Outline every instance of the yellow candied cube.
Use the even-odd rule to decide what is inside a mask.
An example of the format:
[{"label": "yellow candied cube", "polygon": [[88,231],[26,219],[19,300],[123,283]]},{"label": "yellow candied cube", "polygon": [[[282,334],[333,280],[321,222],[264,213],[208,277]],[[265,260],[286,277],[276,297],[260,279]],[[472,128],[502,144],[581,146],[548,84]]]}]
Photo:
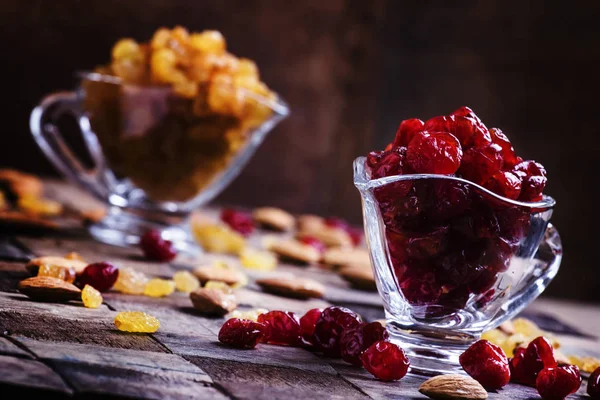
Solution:
[{"label": "yellow candied cube", "polygon": [[140,61],[143,61],[144,57],[143,51],[140,46],[135,40],[129,38],[125,38],[118,41],[113,47],[112,52],[112,56],[113,60],[132,59]]},{"label": "yellow candied cube", "polygon": [[192,49],[199,52],[220,54],[224,52],[226,48],[226,44],[225,39],[219,31],[207,30],[200,33],[194,33],[190,35],[189,40],[189,44]]},{"label": "yellow candied cube", "polygon": [[195,290],[200,287],[200,283],[198,279],[194,275],[188,271],[179,271],[174,274],[173,279],[175,286],[177,290],[182,292],[189,293]]},{"label": "yellow candied cube", "polygon": [[249,248],[245,248],[240,255],[240,262],[245,268],[263,271],[270,271],[276,268],[278,259],[272,252],[261,250],[257,250]]},{"label": "yellow candied cube", "polygon": [[236,73],[235,72],[236,78],[241,77],[252,78],[257,82],[259,78],[259,74],[258,69],[255,63],[251,60],[244,58],[240,58],[238,61],[238,67]]},{"label": "yellow candied cube", "polygon": [[223,225],[198,225],[192,224],[192,231],[195,238],[206,251],[210,252],[232,254],[237,255],[244,249],[246,242],[242,235]]},{"label": "yellow candied cube", "polygon": [[153,278],[147,283],[144,289],[144,295],[152,297],[163,297],[168,296],[175,291],[175,282],[171,280],[162,279],[158,278]]},{"label": "yellow candied cube", "polygon": [[166,28],[159,28],[154,34],[151,40],[151,46],[152,50],[157,50],[162,49],[167,47],[169,42],[171,39],[171,31]]},{"label": "yellow candied cube", "polygon": [[82,301],[85,307],[90,308],[97,308],[103,303],[103,298],[100,292],[91,286],[86,284],[83,289],[81,293]]}]

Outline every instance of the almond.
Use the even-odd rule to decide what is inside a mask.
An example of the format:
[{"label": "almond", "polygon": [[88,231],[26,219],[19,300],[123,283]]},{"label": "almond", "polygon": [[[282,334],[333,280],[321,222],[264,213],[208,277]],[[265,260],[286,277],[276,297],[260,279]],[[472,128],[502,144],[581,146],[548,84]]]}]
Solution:
[{"label": "almond", "polygon": [[316,215],[306,214],[298,217],[297,220],[297,225],[298,231],[315,231],[320,229],[326,226],[324,218]]},{"label": "almond", "polygon": [[325,287],[320,283],[311,279],[301,278],[291,276],[289,277],[275,277],[259,279],[256,282],[264,291],[278,295],[295,298],[303,299],[324,297]]},{"label": "almond", "polygon": [[256,208],[253,213],[253,220],[264,227],[280,231],[288,231],[294,228],[296,222],[294,216],[281,209],[272,207]]},{"label": "almond", "polygon": [[222,316],[236,309],[237,303],[235,295],[226,293],[218,289],[200,288],[190,293],[190,297],[195,309],[204,314],[211,315]]},{"label": "almond", "polygon": [[290,240],[280,241],[274,243],[270,246],[270,250],[283,258],[295,262],[299,262],[307,264],[317,262],[321,257],[319,250],[312,246],[291,238]]},{"label": "almond", "polygon": [[350,264],[357,265],[359,264],[368,266],[370,268],[371,264],[369,252],[365,249],[345,248],[330,248],[323,253],[322,263],[337,266]]},{"label": "almond", "polygon": [[352,287],[363,290],[376,290],[376,284],[372,268],[369,266],[351,264],[340,267],[338,272],[340,276],[350,283]]},{"label": "almond", "polygon": [[310,236],[315,238],[321,241],[328,247],[352,247],[353,243],[351,238],[349,234],[345,231],[341,229],[325,226],[314,230],[305,230],[299,231],[296,235],[297,238],[301,238],[306,236]]},{"label": "almond", "polygon": [[82,260],[63,258],[65,257],[51,256],[47,256],[43,257],[40,257],[30,260],[26,267],[31,274],[37,274],[38,270],[41,265],[53,265],[55,266],[74,269],[77,275],[81,274],[88,264]]},{"label": "almond", "polygon": [[509,321],[505,321],[498,326],[498,329],[503,332],[509,335],[512,335],[516,333],[516,330],[514,324],[511,322],[513,321],[507,320]]},{"label": "almond", "polygon": [[38,276],[34,277],[28,278],[18,283],[18,291],[35,300],[54,302],[59,302],[72,300],[81,298],[81,290],[74,285],[57,278],[44,276]]},{"label": "almond", "polygon": [[193,274],[200,280],[201,284],[205,284],[208,281],[216,281],[223,282],[229,285],[233,285],[242,282],[246,280],[246,276],[241,272],[231,268],[226,268],[211,266],[205,266],[203,267],[199,267],[194,270]]},{"label": "almond", "polygon": [[425,381],[419,388],[419,392],[431,398],[443,400],[445,399],[468,400],[480,400],[487,399],[488,395],[487,391],[477,381],[470,377],[465,375],[452,374],[436,376]]}]

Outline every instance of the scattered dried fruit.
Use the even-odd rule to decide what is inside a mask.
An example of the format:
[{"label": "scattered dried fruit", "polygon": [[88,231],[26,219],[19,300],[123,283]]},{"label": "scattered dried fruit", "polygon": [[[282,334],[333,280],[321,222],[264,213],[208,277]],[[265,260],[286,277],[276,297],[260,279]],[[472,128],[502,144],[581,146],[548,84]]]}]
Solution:
[{"label": "scattered dried fruit", "polygon": [[299,230],[296,235],[297,240],[307,236],[313,237],[325,244],[328,247],[352,247],[354,244],[352,238],[347,231],[333,227],[328,226],[323,223],[321,227],[314,230]]},{"label": "scattered dried fruit", "polygon": [[300,325],[303,339],[310,344],[314,344],[314,332],[316,324],[320,318],[322,313],[322,309],[315,308],[306,312],[300,319]]},{"label": "scattered dried fruit", "polygon": [[80,298],[81,292],[76,286],[61,279],[45,276],[35,276],[19,282],[18,287],[19,291],[32,299],[36,300],[52,302],[60,302],[78,299]]},{"label": "scattered dried fruit", "polygon": [[258,316],[258,322],[264,324],[266,328],[263,341],[267,343],[280,345],[297,346],[301,340],[301,329],[299,321],[295,314],[291,312],[280,311],[274,310]]},{"label": "scattered dried fruit", "polygon": [[590,356],[585,356],[569,355],[567,358],[566,363],[578,366],[579,369],[584,372],[591,373],[595,371],[596,369],[600,368],[600,359]]},{"label": "scattered dried fruit", "polygon": [[282,259],[286,261],[303,263],[305,264],[318,262],[321,257],[320,251],[313,246],[302,242],[300,240],[290,239],[291,240],[279,241],[270,246],[270,250],[282,257]]},{"label": "scattered dried fruit", "polygon": [[225,264],[221,265],[217,265],[197,267],[192,273],[200,280],[201,284],[204,284],[209,281],[220,281],[230,285],[234,285],[242,282],[246,280],[246,276],[240,271],[229,267]]},{"label": "scattered dried fruit", "polygon": [[387,330],[378,322],[365,323],[353,328],[345,329],[342,334],[340,340],[341,355],[343,360],[351,364],[358,366],[362,365],[360,357],[365,350],[374,343],[378,341],[387,341],[389,337]]},{"label": "scattered dried fruit", "polygon": [[243,349],[250,349],[255,348],[258,343],[261,342],[264,337],[266,327],[262,324],[254,321],[231,318],[224,323],[219,332],[218,337],[219,341],[232,347]]},{"label": "scattered dried fruit", "polygon": [[268,312],[268,310],[260,308],[256,308],[258,309],[252,309],[243,311],[239,310],[235,310],[229,314],[229,318],[233,318],[249,320],[257,322],[258,320],[259,315],[263,314]]},{"label": "scattered dried fruit", "polygon": [[208,281],[204,284],[204,288],[209,289],[216,289],[221,291],[226,294],[232,294],[233,292],[233,287],[224,282],[220,281]]},{"label": "scattered dried fruit", "polygon": [[425,381],[419,388],[419,392],[433,399],[446,400],[482,400],[487,399],[488,395],[487,391],[474,379],[464,375],[451,374],[439,375]]},{"label": "scattered dried fruit", "polygon": [[175,290],[175,282],[171,280],[162,279],[158,278],[154,278],[148,281],[144,289],[144,295],[152,297],[163,297],[171,295]]},{"label": "scattered dried fruit", "polygon": [[234,310],[237,306],[236,296],[230,293],[226,293],[219,289],[211,288],[199,288],[189,294],[195,309],[204,314],[222,316]]},{"label": "scattered dried fruit", "polygon": [[372,291],[377,289],[374,274],[371,266],[357,265],[346,265],[341,267],[338,272],[340,276],[350,283],[352,287],[362,290]]},{"label": "scattered dried fruit", "polygon": [[377,378],[384,381],[391,381],[398,380],[405,376],[408,370],[410,363],[403,350],[395,344],[382,340],[374,343],[365,350],[360,357],[364,368]]},{"label": "scattered dried fruit", "polygon": [[90,308],[98,308],[102,304],[103,300],[101,293],[89,285],[85,285],[81,293],[81,298],[83,303],[85,307]]},{"label": "scattered dried fruit", "polygon": [[314,343],[319,351],[330,357],[341,357],[340,339],[344,330],[356,327],[361,324],[361,319],[357,314],[347,308],[334,306],[325,308],[315,326],[314,335]]},{"label": "scattered dried fruit", "polygon": [[594,371],[593,371],[588,380],[587,388],[587,392],[590,397],[594,400],[600,399],[600,366]]},{"label": "scattered dried fruit", "polygon": [[329,265],[338,266],[346,265],[350,264],[371,266],[370,255],[368,251],[364,249],[354,248],[329,248],[323,255],[322,262]]},{"label": "scattered dried fruit", "polygon": [[515,352],[514,357],[510,360],[511,376],[511,381],[534,387],[538,373],[545,368],[553,368],[557,367],[557,362],[554,356],[552,347],[547,338],[539,337],[529,343],[526,349],[518,348]]},{"label": "scattered dried fruit", "polygon": [[153,229],[148,231],[140,238],[140,246],[146,258],[156,261],[165,262],[173,260],[176,256],[177,252],[171,241],[163,239],[159,231]]},{"label": "scattered dried fruit", "polygon": [[85,261],[81,255],[79,253],[75,252],[68,252],[64,257],[65,259],[70,260],[79,260],[77,261],[85,262]]},{"label": "scattered dried fruit", "polygon": [[77,275],[81,274],[88,264],[82,261],[78,260],[74,260],[61,257],[53,256],[43,256],[45,257],[40,257],[30,260],[26,266],[27,269],[31,274],[36,275],[40,266],[43,265],[51,265],[61,267],[74,269]]},{"label": "scattered dried fruit", "polygon": [[188,271],[179,271],[174,274],[173,279],[175,283],[176,290],[186,293],[192,292],[200,287],[200,283],[198,279],[194,275]]},{"label": "scattered dried fruit", "polygon": [[137,271],[130,267],[126,267],[119,270],[118,278],[113,287],[113,289],[117,291],[122,293],[127,294],[139,295],[144,293],[144,290],[149,279],[143,272]]},{"label": "scattered dried fruit", "polygon": [[264,227],[280,231],[288,231],[294,228],[295,220],[293,216],[282,209],[270,207],[266,207],[262,208],[254,209],[253,216],[254,220],[259,224]]},{"label": "scattered dried fruit", "polygon": [[136,333],[152,333],[157,331],[160,327],[160,323],[158,319],[146,313],[137,311],[124,311],[119,313],[115,316],[114,323],[117,328],[122,331]]},{"label": "scattered dried fruit", "polygon": [[256,282],[264,291],[283,296],[302,299],[323,297],[325,290],[325,286],[318,282],[311,279],[294,277],[274,277],[256,280]]},{"label": "scattered dried fruit", "polygon": [[110,289],[115,283],[119,274],[119,269],[107,262],[100,262],[98,263],[90,264],[85,268],[79,277],[78,280],[81,285],[85,285],[88,284],[101,292],[104,292]]},{"label": "scattered dried fruit", "polygon": [[570,365],[568,366],[562,366],[554,368],[544,368],[538,375],[536,381],[536,388],[543,400],[562,400],[579,389],[582,381],[578,367]]},{"label": "scattered dried fruit", "polygon": [[0,169],[0,184],[8,190],[7,196],[7,200],[12,201],[21,197],[40,197],[43,192],[43,183],[39,177],[10,169]]},{"label": "scattered dried fruit", "polygon": [[67,268],[50,264],[42,264],[38,270],[38,276],[46,276],[58,278],[70,283],[73,283],[76,277],[75,269],[71,268]]},{"label": "scattered dried fruit", "polygon": [[510,380],[510,370],[508,360],[502,349],[486,340],[479,340],[470,346],[459,358],[461,365],[466,372],[488,390],[496,390],[508,384]]},{"label": "scattered dried fruit", "polygon": [[251,216],[249,214],[236,210],[230,208],[226,208],[221,211],[220,219],[230,227],[237,232],[245,236],[249,236],[254,230],[254,223]]},{"label": "scattered dried fruit", "polygon": [[192,230],[195,238],[207,252],[232,254],[237,255],[245,248],[245,240],[243,236],[226,226],[220,225],[192,224]]},{"label": "scattered dried fruit", "polygon": [[240,257],[240,262],[245,268],[262,271],[271,271],[277,267],[277,258],[274,254],[269,251],[260,250],[256,250],[251,248],[246,248],[241,252]]}]

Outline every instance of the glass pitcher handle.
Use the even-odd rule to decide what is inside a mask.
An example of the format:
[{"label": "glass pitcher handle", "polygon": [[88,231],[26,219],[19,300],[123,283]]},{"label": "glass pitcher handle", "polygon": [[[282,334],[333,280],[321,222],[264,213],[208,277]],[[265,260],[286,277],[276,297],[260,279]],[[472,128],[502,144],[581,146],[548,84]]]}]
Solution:
[{"label": "glass pitcher handle", "polygon": [[561,239],[557,230],[550,222],[546,229],[543,240],[534,257],[533,262],[537,263],[531,274],[522,281],[517,290],[507,301],[485,329],[486,330],[494,328],[513,317],[526,307],[542,293],[556,275],[559,269],[562,258],[562,246]]},{"label": "glass pitcher handle", "polygon": [[[116,178],[105,167],[104,158],[96,135],[92,132],[88,118],[82,112],[78,95],[74,92],[57,92],[46,97],[33,110],[30,116],[30,130],[37,144],[54,166],[66,177],[82,186],[102,201],[107,202],[111,188],[116,185]],[[79,159],[65,141],[56,123],[61,116],[69,113],[77,120],[83,140],[95,164],[94,168],[85,168]]]}]

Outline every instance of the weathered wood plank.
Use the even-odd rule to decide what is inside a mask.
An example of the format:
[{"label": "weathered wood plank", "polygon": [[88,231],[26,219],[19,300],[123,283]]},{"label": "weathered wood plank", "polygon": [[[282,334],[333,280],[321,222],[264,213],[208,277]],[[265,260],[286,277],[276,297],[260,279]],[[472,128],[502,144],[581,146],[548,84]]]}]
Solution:
[{"label": "weathered wood plank", "polygon": [[57,392],[61,394],[69,395],[73,392],[66,384],[61,377],[46,365],[36,360],[13,357],[6,355],[0,355],[0,385],[2,388],[2,393],[6,393],[4,385],[14,386],[27,388],[40,389],[46,391]]},{"label": "weathered wood plank", "polygon": [[0,337],[0,355],[7,355],[15,357],[28,358],[33,359],[32,355],[15,344],[6,338],[4,337]]},{"label": "weathered wood plank", "polygon": [[17,286],[18,282],[30,276],[30,275],[25,268],[25,263],[19,262],[14,263],[12,262],[0,262],[0,291],[4,292],[17,293]]}]

